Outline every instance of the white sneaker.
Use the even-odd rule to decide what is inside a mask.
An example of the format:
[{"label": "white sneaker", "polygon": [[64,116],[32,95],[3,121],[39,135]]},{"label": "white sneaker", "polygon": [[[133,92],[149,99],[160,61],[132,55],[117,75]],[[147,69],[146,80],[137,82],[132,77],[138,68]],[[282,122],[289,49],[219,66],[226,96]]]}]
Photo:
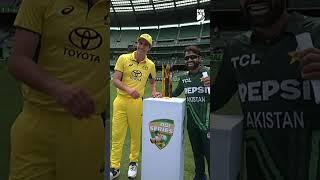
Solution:
[{"label": "white sneaker", "polygon": [[128,172],[128,177],[131,178],[135,178],[137,174],[138,168],[138,164],[135,162],[130,162]]},{"label": "white sneaker", "polygon": [[120,170],[118,169],[111,168],[110,171],[110,180],[117,178],[120,174]]}]

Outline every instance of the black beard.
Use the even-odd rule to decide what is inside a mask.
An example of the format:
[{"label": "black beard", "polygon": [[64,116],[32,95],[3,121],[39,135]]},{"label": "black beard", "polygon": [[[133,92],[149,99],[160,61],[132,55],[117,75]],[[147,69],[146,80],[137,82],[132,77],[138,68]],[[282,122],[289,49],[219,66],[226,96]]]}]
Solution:
[{"label": "black beard", "polygon": [[186,68],[189,70],[194,70],[199,67],[200,63],[198,62],[193,61],[193,66],[192,67],[188,66],[188,63],[185,63]]},{"label": "black beard", "polygon": [[[273,3],[275,2],[273,1],[272,0],[269,4],[270,11],[265,15],[263,15],[267,17],[262,17],[260,18],[265,18],[265,20],[258,20],[259,17],[253,17],[250,13],[248,7],[249,2],[246,3],[244,7],[246,8],[244,10],[243,8],[244,14],[246,19],[250,22],[251,26],[255,27],[259,27],[263,28],[264,27],[268,27],[275,23],[280,17],[284,12],[285,8],[285,6],[284,2]],[[278,1],[283,1],[281,0],[275,0]],[[264,22],[261,22],[262,21]]]}]

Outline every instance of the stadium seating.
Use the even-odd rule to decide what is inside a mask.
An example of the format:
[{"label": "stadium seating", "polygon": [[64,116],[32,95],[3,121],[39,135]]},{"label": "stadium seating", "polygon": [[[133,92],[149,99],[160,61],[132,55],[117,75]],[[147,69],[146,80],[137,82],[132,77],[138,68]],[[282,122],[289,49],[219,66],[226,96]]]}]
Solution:
[{"label": "stadium seating", "polygon": [[120,37],[121,31],[119,31],[111,30],[111,35],[110,40],[111,46],[112,44],[115,48],[116,46],[119,41],[120,43]]},{"label": "stadium seating", "polygon": [[122,30],[120,34],[120,39],[121,39],[119,43],[118,41],[117,47],[120,48],[126,48],[129,46],[127,45],[134,44],[136,41],[136,39],[139,33],[139,31],[135,30]]},{"label": "stadium seating", "polygon": [[165,41],[175,41],[177,38],[178,32],[178,28],[176,27],[173,27],[169,28],[163,28],[159,29],[159,36],[157,40],[158,42]]},{"label": "stadium seating", "polygon": [[200,43],[202,44],[206,44],[210,43],[210,24],[204,24],[202,28],[201,34],[200,38],[201,36]]},{"label": "stadium seating", "polygon": [[210,27],[209,22],[205,24],[201,24],[191,25],[176,27],[164,27],[157,29],[124,30],[111,30],[111,66],[114,66],[119,56],[120,55],[127,52],[128,46],[135,44],[137,37],[141,34],[146,33],[150,34],[153,38],[154,43],[152,48],[148,56],[156,65],[158,69],[160,68],[163,63],[167,63],[176,65],[183,69],[184,61],[183,55],[184,51],[184,47],[190,45],[198,45],[202,50],[202,54],[204,61],[204,65],[209,65],[211,60],[209,47],[210,45]]},{"label": "stadium seating", "polygon": [[13,6],[17,7],[20,3],[20,0],[1,0],[0,3],[0,7],[15,7]]},{"label": "stadium seating", "polygon": [[158,29],[141,29],[139,34],[143,34],[146,33],[152,36],[155,41],[158,37],[159,33]]},{"label": "stadium seating", "polygon": [[207,24],[193,25],[185,26],[154,29],[127,30],[111,30],[111,48],[126,48],[130,45],[133,45],[136,41],[136,39],[139,34],[148,33],[153,37],[154,45],[156,47],[180,46],[184,46],[190,44],[210,44],[210,27],[209,23],[205,23]]},{"label": "stadium seating", "polygon": [[182,40],[186,39],[197,40],[195,39],[199,38],[201,30],[201,26],[197,25],[192,25],[190,26],[184,26],[180,27],[179,38],[177,39]]},{"label": "stadium seating", "polygon": [[5,60],[7,60],[10,53],[10,50],[13,44],[13,28],[8,25],[0,24],[0,47],[1,53],[0,59]]},{"label": "stadium seating", "polygon": [[208,22],[207,24],[203,24],[202,35],[201,33],[201,38],[206,38],[210,37],[210,25]]},{"label": "stadium seating", "polygon": [[0,3],[0,13],[16,13],[18,10],[18,6],[20,5],[21,1],[22,0],[1,0]]}]

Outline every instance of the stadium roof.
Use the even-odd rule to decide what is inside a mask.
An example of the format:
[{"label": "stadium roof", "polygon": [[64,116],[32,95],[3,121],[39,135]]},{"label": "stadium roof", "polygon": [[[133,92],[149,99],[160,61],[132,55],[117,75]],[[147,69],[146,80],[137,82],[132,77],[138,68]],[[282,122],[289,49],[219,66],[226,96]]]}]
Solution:
[{"label": "stadium roof", "polygon": [[[172,24],[177,24],[196,21],[196,9],[205,9],[206,13],[206,20],[210,19],[208,10],[209,8],[210,0],[110,0],[110,11],[111,27],[136,27],[157,25]],[[21,1],[22,0],[0,0],[0,14],[15,14]]]},{"label": "stadium roof", "polygon": [[[170,24],[174,24],[190,22],[196,21],[196,9],[205,9],[206,12],[209,7],[210,0],[111,0],[110,8],[111,16],[111,27],[129,27],[127,26],[135,27],[157,25]],[[206,19],[210,19],[208,15]]]},{"label": "stadium roof", "polygon": [[110,27],[110,30],[131,30],[148,29],[160,29],[164,28],[179,27],[195,25],[207,24],[210,23],[210,20],[206,20],[202,22],[192,22],[188,23],[174,24],[161,25],[151,26],[131,27]]},{"label": "stadium roof", "polygon": [[132,12],[149,11],[160,11],[164,9],[176,8],[181,7],[191,6],[195,6],[199,5],[203,3],[210,2],[210,0],[111,0],[111,12],[129,12],[134,11]]}]

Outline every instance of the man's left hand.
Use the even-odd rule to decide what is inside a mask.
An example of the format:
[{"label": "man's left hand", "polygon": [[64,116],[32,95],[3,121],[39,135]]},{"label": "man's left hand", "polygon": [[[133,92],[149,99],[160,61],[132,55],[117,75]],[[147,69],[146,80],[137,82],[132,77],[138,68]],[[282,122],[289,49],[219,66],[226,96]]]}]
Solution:
[{"label": "man's left hand", "polygon": [[208,77],[204,77],[200,78],[204,85],[204,86],[209,87],[210,85],[210,78]]},{"label": "man's left hand", "polygon": [[162,96],[160,92],[152,92],[152,97],[155,98],[161,98]]},{"label": "man's left hand", "polygon": [[301,67],[302,67],[301,73],[303,78],[306,79],[320,80],[320,49],[314,48],[310,48],[300,51],[297,52],[297,55],[299,59]]}]

